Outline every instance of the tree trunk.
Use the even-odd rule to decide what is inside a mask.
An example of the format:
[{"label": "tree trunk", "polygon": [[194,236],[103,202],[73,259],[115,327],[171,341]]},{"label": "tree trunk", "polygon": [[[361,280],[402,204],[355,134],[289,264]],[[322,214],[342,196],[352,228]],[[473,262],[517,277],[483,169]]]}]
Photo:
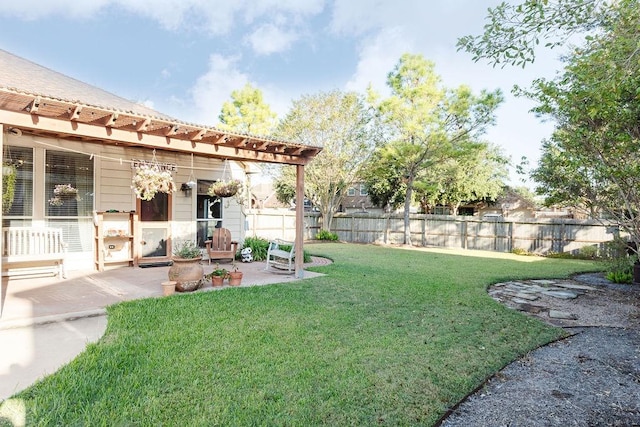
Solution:
[{"label": "tree trunk", "polygon": [[410,209],[412,197],[414,177],[414,173],[411,173],[408,178],[407,183],[407,190],[405,198],[404,211],[404,239],[403,243],[406,245],[412,245],[411,240],[410,217]]}]

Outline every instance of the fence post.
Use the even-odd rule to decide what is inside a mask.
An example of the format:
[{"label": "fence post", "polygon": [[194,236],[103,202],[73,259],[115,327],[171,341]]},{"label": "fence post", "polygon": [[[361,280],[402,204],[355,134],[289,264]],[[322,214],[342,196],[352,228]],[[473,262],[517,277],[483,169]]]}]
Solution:
[{"label": "fence post", "polygon": [[514,222],[510,222],[509,227],[509,240],[508,251],[511,252],[513,251],[513,246],[514,226]]},{"label": "fence post", "polygon": [[462,223],[462,233],[461,238],[462,240],[461,245],[463,249],[467,249],[467,245],[468,225],[468,219],[467,221],[466,217]]}]

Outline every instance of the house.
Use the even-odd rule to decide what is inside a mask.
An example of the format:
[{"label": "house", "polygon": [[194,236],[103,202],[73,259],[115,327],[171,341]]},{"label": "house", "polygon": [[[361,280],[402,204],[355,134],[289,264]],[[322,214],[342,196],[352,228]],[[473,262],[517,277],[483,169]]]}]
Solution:
[{"label": "house", "polygon": [[340,207],[339,211],[346,213],[362,213],[366,212],[370,213],[374,212],[379,213],[383,213],[384,209],[374,205],[369,197],[368,192],[364,183],[355,183],[349,187]]},{"label": "house", "polygon": [[[139,263],[165,262],[170,259],[173,241],[190,239],[202,246],[215,227],[229,228],[235,239],[244,240],[245,224],[240,203],[235,197],[220,199],[207,193],[210,184],[218,180],[237,179],[244,181],[252,163],[263,162],[296,165],[298,176],[298,197],[302,200],[304,167],[322,148],[260,136],[234,133],[182,121],[0,50],[0,145],[2,149],[3,172],[12,175],[12,198],[3,203],[2,231],[20,227],[38,228],[47,227],[62,229],[67,248],[65,263],[71,269],[95,268],[98,257],[126,250],[123,261]],[[179,190],[172,193],[159,192],[149,200],[141,200],[132,189],[132,177],[146,164],[171,174]],[[75,196],[62,201],[59,192],[71,188]],[[296,215],[301,228],[302,209]],[[302,251],[302,236],[296,249]],[[3,255],[8,247],[3,237]],[[107,242],[102,234],[114,240]],[[296,271],[301,272],[301,260]]]}]

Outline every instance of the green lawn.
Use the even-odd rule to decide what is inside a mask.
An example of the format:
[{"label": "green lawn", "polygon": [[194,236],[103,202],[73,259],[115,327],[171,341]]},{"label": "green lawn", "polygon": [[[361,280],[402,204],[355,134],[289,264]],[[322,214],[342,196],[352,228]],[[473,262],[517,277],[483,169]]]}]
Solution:
[{"label": "green lawn", "polygon": [[336,261],[332,265],[316,269],[327,276],[281,285],[223,290],[122,303],[110,308],[106,335],[60,371],[14,397],[26,403],[28,425],[210,426],[215,425],[432,425],[444,412],[504,365],[532,349],[560,336],[562,332],[495,303],[485,292],[489,284],[512,279],[565,277],[574,272],[599,270],[599,264],[586,261],[536,258],[484,252],[459,252],[440,250],[412,250],[341,244],[306,245],[310,253],[327,256]]}]

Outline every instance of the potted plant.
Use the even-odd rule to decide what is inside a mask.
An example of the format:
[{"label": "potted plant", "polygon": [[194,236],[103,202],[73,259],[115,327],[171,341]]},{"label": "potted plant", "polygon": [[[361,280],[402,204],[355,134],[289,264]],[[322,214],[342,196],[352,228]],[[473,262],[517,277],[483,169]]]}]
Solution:
[{"label": "potted plant", "polygon": [[242,182],[239,180],[220,180],[210,185],[208,192],[209,196],[215,196],[223,198],[230,197],[234,196],[242,186]]},{"label": "potted plant", "polygon": [[170,281],[176,281],[176,290],[180,292],[194,291],[200,288],[203,283],[203,268],[200,263],[202,256],[200,249],[194,241],[186,240],[177,243],[174,248],[172,257],[173,263],[169,270],[168,275]]},{"label": "potted plant", "polygon": [[8,163],[3,163],[2,176],[2,213],[7,214],[10,210],[13,203],[15,190],[15,186],[17,178],[17,171],[15,165]]},{"label": "potted plant", "polygon": [[228,272],[227,274],[229,278],[229,285],[232,286],[240,286],[243,276],[243,272],[239,271],[237,265],[234,260],[232,265],[233,269],[233,270]]},{"label": "potted plant", "polygon": [[157,192],[170,193],[176,191],[176,186],[170,171],[162,170],[156,165],[151,165],[143,164],[138,166],[132,180],[132,188],[138,198],[147,201],[152,200]]},{"label": "potted plant", "polygon": [[225,268],[220,268],[217,263],[215,268],[212,272],[205,275],[205,279],[211,279],[212,283],[212,286],[217,287],[222,286],[225,278],[228,276],[228,272]]}]

